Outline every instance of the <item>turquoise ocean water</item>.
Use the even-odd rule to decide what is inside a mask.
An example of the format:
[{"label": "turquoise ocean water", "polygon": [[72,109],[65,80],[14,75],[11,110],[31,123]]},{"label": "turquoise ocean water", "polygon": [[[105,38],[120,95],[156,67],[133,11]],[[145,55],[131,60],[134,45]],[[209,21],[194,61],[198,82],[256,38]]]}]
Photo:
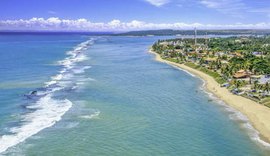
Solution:
[{"label": "turquoise ocean water", "polygon": [[121,155],[140,156],[160,155],[215,156],[265,156],[270,155],[269,147],[265,146],[258,137],[258,133],[251,127],[246,118],[203,90],[203,81],[191,74],[154,60],[154,56],[147,52],[150,45],[157,40],[168,37],[114,37],[78,35],[59,35],[45,34],[33,35],[28,34],[18,35],[0,35],[0,155],[22,155],[31,156],[40,155],[61,156],[86,155],[95,155],[117,156]]}]

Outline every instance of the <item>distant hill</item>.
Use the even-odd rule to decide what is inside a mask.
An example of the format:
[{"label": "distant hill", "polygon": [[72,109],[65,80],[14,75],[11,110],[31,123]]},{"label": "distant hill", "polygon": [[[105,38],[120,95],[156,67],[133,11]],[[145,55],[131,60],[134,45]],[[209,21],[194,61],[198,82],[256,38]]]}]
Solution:
[{"label": "distant hill", "polygon": [[[40,35],[44,34],[49,35],[56,35],[77,34],[81,35],[102,36],[108,36],[106,35],[113,36],[151,36],[149,35],[156,36],[165,36],[186,35],[194,35],[194,30],[180,30],[166,29],[162,29],[160,30],[143,30],[139,31],[121,32],[94,32],[66,31],[8,31],[0,30],[0,35],[7,35],[11,34],[22,35],[27,34],[36,35]],[[264,29],[266,30],[260,29],[255,30],[249,29],[241,29],[243,30],[237,29],[239,30],[197,30],[197,35],[207,35],[205,34],[212,35],[270,35],[270,29]]]},{"label": "distant hill", "polygon": [[[194,35],[194,30],[177,30],[167,29],[164,29],[160,30],[147,30],[137,31],[133,31],[122,33],[115,34],[115,35],[120,36],[144,36],[151,35],[158,36],[183,35]],[[265,30],[261,30],[243,29],[241,30],[239,29],[235,30],[197,30],[197,34],[200,35],[206,35],[204,34],[213,35],[269,35],[270,33],[270,29]]]}]

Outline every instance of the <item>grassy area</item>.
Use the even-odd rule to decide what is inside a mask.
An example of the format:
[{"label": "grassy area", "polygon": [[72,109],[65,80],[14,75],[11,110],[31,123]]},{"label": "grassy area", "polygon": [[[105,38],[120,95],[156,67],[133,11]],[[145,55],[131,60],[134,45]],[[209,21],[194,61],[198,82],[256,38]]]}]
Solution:
[{"label": "grassy area", "polygon": [[[195,64],[191,62],[186,62],[185,65],[197,70],[201,71],[207,74],[212,77],[220,84],[222,84],[226,82],[226,80],[217,73],[208,69]],[[182,62],[181,62],[175,58],[165,58],[163,57],[161,58],[172,62],[179,63],[184,63]]]},{"label": "grassy area", "polygon": [[264,105],[270,108],[270,103],[269,101],[267,104]]},{"label": "grassy area", "polygon": [[270,97],[268,97],[264,99],[261,101],[262,104],[268,107],[270,107]]},{"label": "grassy area", "polygon": [[190,67],[196,69],[200,68],[200,66],[195,64],[191,62],[186,62],[185,65]]},{"label": "grassy area", "polygon": [[185,65],[194,69],[196,69],[203,72],[208,75],[212,77],[220,84],[222,84],[226,82],[227,81],[223,78],[217,73],[208,69],[195,64],[191,62],[187,62],[186,64],[185,62]]},{"label": "grassy area", "polygon": [[175,58],[162,58],[162,59],[172,62],[181,64],[185,62],[178,60]]},{"label": "grassy area", "polygon": [[179,63],[179,61],[175,58],[162,58],[164,59],[172,62]]},{"label": "grassy area", "polygon": [[260,99],[259,99],[252,97],[249,96],[245,94],[241,95],[241,96],[251,100],[255,102],[260,103]]}]

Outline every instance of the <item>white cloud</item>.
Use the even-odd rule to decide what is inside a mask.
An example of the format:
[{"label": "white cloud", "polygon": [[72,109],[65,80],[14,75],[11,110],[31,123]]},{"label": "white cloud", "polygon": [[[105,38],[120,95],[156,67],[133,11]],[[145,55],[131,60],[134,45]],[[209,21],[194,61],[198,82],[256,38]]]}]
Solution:
[{"label": "white cloud", "polygon": [[251,9],[247,12],[256,13],[264,14],[267,15],[270,19],[270,8],[258,8],[254,9]]},{"label": "white cloud", "polygon": [[56,14],[56,12],[51,10],[50,11],[49,9],[48,14]]},{"label": "white cloud", "polygon": [[248,8],[247,7],[243,1],[244,0],[200,0],[200,3],[205,6],[209,8],[214,9],[225,14],[228,14],[237,17],[242,17],[243,11],[244,11]]},{"label": "white cloud", "polygon": [[120,20],[117,20],[116,19],[112,20],[112,21],[108,23],[108,26],[114,29],[115,28],[121,27],[121,23],[122,24]]},{"label": "white cloud", "polygon": [[155,6],[159,7],[166,4],[170,2],[170,0],[144,0],[147,2]]},{"label": "white cloud", "polygon": [[66,19],[61,19],[56,17],[52,17],[47,19],[41,18],[22,19],[16,20],[0,20],[0,30],[24,30],[33,31],[37,30],[42,31],[122,31],[139,30],[162,29],[193,29],[195,26],[199,29],[265,29],[270,27],[270,23],[245,24],[240,23],[234,24],[228,24],[224,25],[216,24],[189,23],[178,22],[176,23],[151,23],[135,20],[128,22],[122,22],[119,20],[113,20],[107,23],[101,22],[100,23],[96,22],[92,22],[86,19],[78,19],[74,20]]}]

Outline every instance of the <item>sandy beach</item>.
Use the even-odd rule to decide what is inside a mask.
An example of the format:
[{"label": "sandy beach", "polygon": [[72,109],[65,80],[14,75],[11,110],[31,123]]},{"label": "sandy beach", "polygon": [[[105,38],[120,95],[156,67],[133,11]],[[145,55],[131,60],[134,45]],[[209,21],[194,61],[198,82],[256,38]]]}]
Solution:
[{"label": "sandy beach", "polygon": [[264,141],[270,143],[270,109],[264,106],[246,98],[232,94],[225,88],[220,87],[220,85],[210,76],[202,72],[189,67],[183,64],[180,64],[168,61],[161,58],[160,55],[150,50],[149,51],[150,53],[155,54],[155,59],[158,61],[166,63],[180,68],[188,71],[198,76],[204,80],[205,80],[206,84],[206,89],[222,100],[227,104],[236,109],[245,115],[249,120],[252,125],[260,134],[260,138]]}]

